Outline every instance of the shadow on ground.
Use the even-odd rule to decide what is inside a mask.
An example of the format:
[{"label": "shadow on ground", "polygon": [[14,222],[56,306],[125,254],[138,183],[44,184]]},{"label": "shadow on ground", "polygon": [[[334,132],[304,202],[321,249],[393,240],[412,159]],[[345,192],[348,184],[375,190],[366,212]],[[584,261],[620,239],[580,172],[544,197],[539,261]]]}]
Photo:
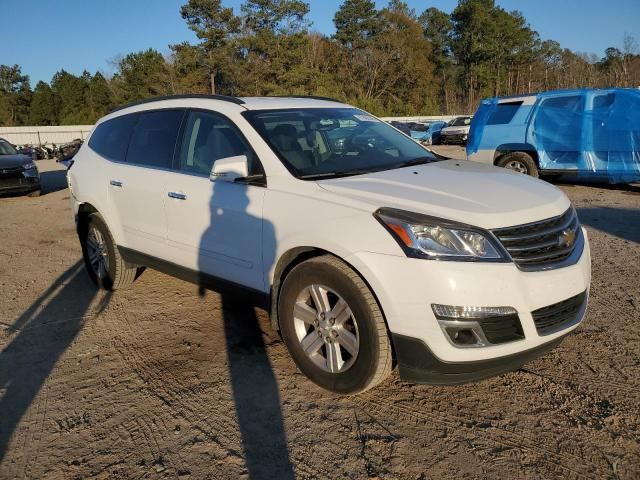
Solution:
[{"label": "shadow on ground", "polygon": [[636,243],[640,243],[640,209],[630,209],[610,207],[590,207],[586,208],[577,208],[578,215],[581,223],[600,231]]},{"label": "shadow on ground", "polygon": [[67,182],[66,177],[67,169],[63,170],[53,170],[42,172],[40,174],[42,193],[44,195],[65,189],[67,188]]},{"label": "shadow on ground", "polygon": [[241,435],[246,465],[250,478],[272,478],[287,480],[295,478],[293,468],[289,456],[278,385],[268,355],[254,307],[247,301],[227,295],[223,295],[222,302],[223,317],[231,384],[237,419]]},{"label": "shadow on ground", "polygon": [[[0,461],[4,458],[10,438],[63,353],[71,344],[83,326],[85,315],[97,291],[86,275],[82,261],[78,261],[55,281],[8,329],[17,336],[0,352],[0,390],[4,390],[0,403]],[[104,296],[105,306],[110,297]]]}]

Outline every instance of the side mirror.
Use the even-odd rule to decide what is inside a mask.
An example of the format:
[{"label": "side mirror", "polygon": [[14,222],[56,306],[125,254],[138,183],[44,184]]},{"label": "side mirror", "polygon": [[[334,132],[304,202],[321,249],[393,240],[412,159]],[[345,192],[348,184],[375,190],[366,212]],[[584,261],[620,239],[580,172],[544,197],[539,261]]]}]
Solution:
[{"label": "side mirror", "polygon": [[248,159],[246,155],[239,155],[237,156],[222,158],[215,161],[210,175],[210,181],[218,181],[233,182],[239,178],[243,178],[248,176]]}]

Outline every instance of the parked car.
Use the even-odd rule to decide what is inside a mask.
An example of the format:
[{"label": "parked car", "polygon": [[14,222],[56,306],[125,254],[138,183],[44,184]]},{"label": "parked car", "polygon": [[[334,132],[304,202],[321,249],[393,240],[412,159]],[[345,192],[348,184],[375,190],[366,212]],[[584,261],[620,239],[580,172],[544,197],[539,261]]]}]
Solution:
[{"label": "parked car", "polygon": [[403,133],[408,136],[412,136],[411,131],[410,124],[406,122],[392,121],[389,123]]},{"label": "parked car", "polygon": [[179,96],[146,101],[120,109],[100,119],[67,173],[72,205],[86,268],[99,287],[113,290],[130,286],[144,265],[226,293],[238,289],[250,292],[271,312],[271,319],[301,371],[321,387],[342,394],[361,392],[381,382],[398,363],[401,377],[414,382],[449,384],[463,383],[510,371],[557,346],[585,315],[590,279],[590,256],[586,233],[567,197],[553,185],[506,170],[467,161],[440,160],[419,144],[368,113],[336,101],[313,98],[243,98],[216,96]]},{"label": "parked car", "polygon": [[422,128],[415,128],[412,132],[412,138],[416,139],[421,143],[425,145],[436,145],[440,143],[440,138],[441,130],[448,124],[443,121],[434,121],[432,122],[426,122],[422,124]]},{"label": "parked car", "polygon": [[467,147],[468,159],[503,167],[533,176],[546,175],[571,175],[586,179],[604,180],[614,183],[640,181],[640,89],[576,89],[553,91],[530,95],[487,99],[482,102],[474,118],[471,128],[471,139]]},{"label": "parked car", "polygon": [[440,130],[440,143],[443,144],[465,145],[468,138],[471,121],[471,117],[467,116],[461,116],[455,118],[448,123],[445,127]]},{"label": "parked car", "polygon": [[21,154],[18,151],[13,145],[0,137],[0,194],[15,193],[25,193],[31,196],[36,196],[40,195],[40,176],[36,165],[30,156]]}]

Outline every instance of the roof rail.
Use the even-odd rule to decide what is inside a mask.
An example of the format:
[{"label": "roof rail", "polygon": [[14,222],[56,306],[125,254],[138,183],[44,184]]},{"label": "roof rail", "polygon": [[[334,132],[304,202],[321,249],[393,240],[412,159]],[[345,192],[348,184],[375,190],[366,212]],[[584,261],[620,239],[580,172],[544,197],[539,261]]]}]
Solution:
[{"label": "roof rail", "polygon": [[292,96],[285,96],[280,98],[292,98],[311,99],[322,100],[335,102],[340,103],[345,103],[341,101],[333,98],[321,96],[305,95],[294,95]]},{"label": "roof rail", "polygon": [[180,95],[172,95],[162,96],[145,99],[127,104],[116,108],[111,111],[112,113],[130,107],[140,105],[157,101],[179,99],[208,99],[226,101],[239,105],[245,104],[244,100],[237,97],[231,96],[208,94],[184,94]]}]

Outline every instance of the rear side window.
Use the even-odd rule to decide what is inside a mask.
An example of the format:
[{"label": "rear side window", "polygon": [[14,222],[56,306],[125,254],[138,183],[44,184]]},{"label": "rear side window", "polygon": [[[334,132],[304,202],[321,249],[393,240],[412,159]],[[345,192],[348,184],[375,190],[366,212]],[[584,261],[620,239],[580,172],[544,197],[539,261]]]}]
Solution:
[{"label": "rear side window", "polygon": [[97,126],[89,141],[90,148],[103,157],[109,160],[123,162],[125,158],[130,138],[138,118],[138,114],[131,114],[122,116],[103,122]]},{"label": "rear side window", "polygon": [[523,103],[523,101],[516,101],[512,102],[508,102],[502,103],[497,104],[495,109],[487,121],[487,125],[508,124],[512,120],[519,108]]},{"label": "rear side window", "polygon": [[126,157],[127,163],[163,168],[171,168],[173,155],[184,110],[159,110],[141,113],[132,135]]}]

